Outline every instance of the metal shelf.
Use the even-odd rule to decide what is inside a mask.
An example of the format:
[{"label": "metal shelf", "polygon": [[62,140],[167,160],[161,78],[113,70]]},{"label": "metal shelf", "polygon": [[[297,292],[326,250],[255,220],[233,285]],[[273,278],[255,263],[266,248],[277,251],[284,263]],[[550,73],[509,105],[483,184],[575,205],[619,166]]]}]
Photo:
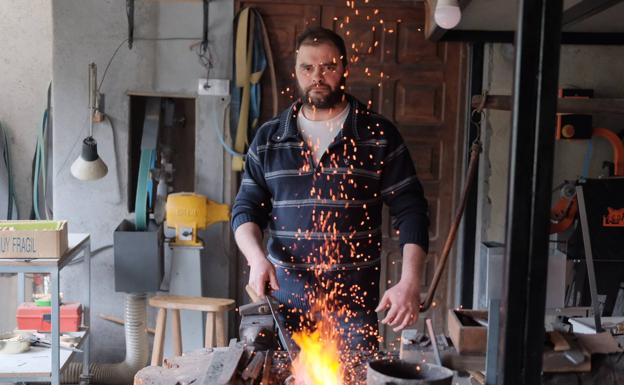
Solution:
[{"label": "metal shelf", "polygon": [[59,258],[45,259],[0,259],[0,273],[18,273],[18,303],[24,302],[24,273],[50,273],[50,288],[52,296],[51,327],[51,348],[33,347],[28,352],[12,355],[4,354],[0,355],[0,382],[49,382],[53,385],[60,385],[60,372],[71,359],[75,353],[71,351],[59,349],[59,320],[59,286],[60,270],[67,265],[80,254],[84,254],[82,262],[84,269],[84,274],[87,278],[87,289],[83,294],[85,298],[81,301],[83,308],[83,322],[85,329],[78,345],[83,347],[83,376],[89,377],[90,346],[88,329],[90,324],[90,235],[83,233],[69,233],[68,238],[68,249],[64,255]]}]

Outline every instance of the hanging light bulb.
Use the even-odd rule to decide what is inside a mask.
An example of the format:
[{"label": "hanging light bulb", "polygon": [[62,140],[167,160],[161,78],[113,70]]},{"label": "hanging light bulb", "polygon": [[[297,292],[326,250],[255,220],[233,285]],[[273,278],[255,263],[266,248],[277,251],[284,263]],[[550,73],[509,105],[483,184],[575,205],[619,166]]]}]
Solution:
[{"label": "hanging light bulb", "polygon": [[99,156],[97,152],[97,143],[93,136],[93,120],[96,108],[96,101],[98,96],[97,87],[97,66],[92,62],[89,66],[89,123],[90,127],[89,136],[84,139],[83,142],[81,155],[72,163],[70,170],[72,175],[79,180],[96,180],[105,176],[108,170],[107,166]]},{"label": "hanging light bulb", "polygon": [[458,4],[458,0],[438,0],[435,8],[434,15],[434,19],[436,23],[441,27],[445,29],[451,29],[457,26],[461,19],[461,11]]}]

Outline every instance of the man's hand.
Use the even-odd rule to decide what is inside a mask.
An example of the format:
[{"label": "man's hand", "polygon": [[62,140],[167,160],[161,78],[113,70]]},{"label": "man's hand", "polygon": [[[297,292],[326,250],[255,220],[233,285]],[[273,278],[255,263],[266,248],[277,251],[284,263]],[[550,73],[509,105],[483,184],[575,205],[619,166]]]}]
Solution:
[{"label": "man's hand", "polygon": [[381,322],[390,326],[397,332],[413,324],[418,320],[420,303],[420,286],[419,282],[411,282],[401,280],[400,282],[385,292],[378,306],[375,311],[377,312],[388,309],[386,316]]},{"label": "man's hand", "polygon": [[267,283],[269,283],[272,290],[279,290],[279,287],[274,266],[270,263],[266,257],[258,257],[250,261],[250,271],[249,284],[254,290],[259,297],[263,298],[267,289]]},{"label": "man's hand", "polygon": [[239,226],[235,232],[235,237],[237,244],[247,260],[250,267],[249,285],[256,293],[260,297],[264,297],[267,289],[267,283],[270,283],[271,290],[279,290],[279,287],[274,266],[267,260],[262,241],[262,232],[259,226],[252,222],[248,222]]}]

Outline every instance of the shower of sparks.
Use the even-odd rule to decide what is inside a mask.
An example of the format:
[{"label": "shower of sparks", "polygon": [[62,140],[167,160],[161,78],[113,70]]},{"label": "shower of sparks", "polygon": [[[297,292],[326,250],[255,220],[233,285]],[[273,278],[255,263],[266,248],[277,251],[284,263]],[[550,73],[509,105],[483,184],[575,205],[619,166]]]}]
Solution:
[{"label": "shower of sparks", "polygon": [[[385,35],[396,34],[403,20],[399,19],[390,20],[382,18],[382,11],[371,4],[369,0],[349,0],[344,3],[349,13],[339,16],[333,16],[332,19],[336,31],[341,34],[351,43],[346,46],[352,50],[347,62],[353,65],[364,63],[365,56],[369,57],[375,54],[380,49],[384,48],[380,46],[384,39]],[[291,100],[297,99],[296,89],[291,89],[285,88],[280,90],[280,94],[286,96]],[[379,68],[373,70],[365,71],[364,68],[354,68],[358,71],[362,71],[365,78],[376,76],[377,72],[382,72],[383,70]],[[352,27],[354,19],[359,22],[359,26],[368,24],[371,34],[367,34],[358,27],[355,31]],[[375,85],[379,88],[383,87],[383,83],[391,77],[380,75],[380,81]],[[318,18],[314,17],[305,21],[305,26],[314,25]],[[421,25],[416,28],[418,33],[423,33],[424,29]],[[390,50],[384,49],[381,53],[387,55],[391,54]],[[291,78],[295,77],[293,72]]]},{"label": "shower of sparks", "polygon": [[[374,243],[368,208],[364,205],[365,214],[357,229],[353,228],[347,233],[338,231],[342,220],[338,210],[324,209],[313,209],[310,228],[297,230],[297,239],[313,240],[313,235],[324,234],[316,249],[300,261],[314,266],[311,270],[315,278],[314,287],[306,287],[305,298],[300,298],[311,305],[309,311],[294,308],[285,316],[298,320],[302,327],[301,331],[294,333],[293,338],[301,350],[292,367],[298,385],[345,385],[354,383],[352,379],[357,377],[355,370],[381,353],[359,354],[353,354],[352,338],[357,335],[371,337],[382,343],[382,339],[375,328],[365,327],[360,330],[352,330],[353,318],[357,315],[355,311],[341,304],[347,298],[353,303],[363,307],[370,293],[356,285],[349,286],[340,282],[344,273],[336,272],[336,265],[348,261],[369,261],[373,256],[356,254],[362,243]],[[343,76],[347,78],[354,75],[349,71],[362,71],[360,78],[370,78],[379,88],[391,77],[369,57],[388,55],[388,34],[396,40],[402,20],[384,19],[381,11],[369,4],[369,0],[347,0],[345,4],[349,14],[333,16],[334,29],[344,37],[350,52],[345,60],[352,65]],[[352,171],[363,166],[365,162],[376,162],[372,158],[361,156],[354,140],[344,140],[342,158],[333,155],[323,157],[324,163],[315,164],[313,155],[319,148],[319,143],[302,143],[301,155],[305,160],[299,174],[313,173],[314,182],[308,196],[320,202],[333,201],[344,201],[344,209],[350,206],[349,202],[359,199],[356,192],[352,197],[352,192],[368,189],[368,185],[358,185]],[[336,190],[323,191],[319,186],[321,178],[338,182]],[[287,86],[279,92],[293,101],[297,97],[298,87]],[[370,231],[368,239],[360,240],[354,238],[357,231]],[[378,136],[385,135],[379,127],[368,127]],[[305,22],[308,26],[318,24],[314,18]],[[367,98],[367,108],[375,107],[371,98]],[[373,164],[379,170],[383,169],[383,161]],[[298,247],[296,240],[290,247],[294,252]],[[372,287],[377,288],[379,282],[370,282]],[[296,278],[302,278],[301,273],[293,272]],[[355,115],[369,112],[355,110]],[[291,71],[291,78],[296,81],[295,73]],[[375,245],[381,251],[381,245],[378,241]],[[390,348],[394,345],[392,341],[387,341]],[[362,25],[368,26],[366,31],[361,29]],[[343,255],[344,250],[349,250],[348,255]],[[341,56],[333,62],[345,59]],[[346,167],[343,158],[349,160]]]}]

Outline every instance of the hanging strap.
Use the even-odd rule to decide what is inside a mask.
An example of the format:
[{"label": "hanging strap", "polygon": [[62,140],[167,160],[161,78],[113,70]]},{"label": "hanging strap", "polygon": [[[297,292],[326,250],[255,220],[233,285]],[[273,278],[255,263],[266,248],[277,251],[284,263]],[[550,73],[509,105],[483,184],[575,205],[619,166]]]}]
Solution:
[{"label": "hanging strap", "polygon": [[[269,71],[271,85],[273,109],[273,114],[277,116],[278,110],[277,83],[274,64],[270,42],[266,28],[259,12],[252,8],[243,8],[237,18],[235,53],[235,86],[242,90],[240,97],[237,90],[232,93],[233,98],[240,98],[240,102],[234,101],[238,108],[233,108],[234,113],[238,112],[238,119],[234,136],[234,150],[238,153],[244,153],[252,131],[258,124],[258,119],[260,115],[261,101],[261,93],[260,84],[261,78],[267,66]],[[234,157],[232,167],[234,171],[241,171],[244,165],[241,157]]]},{"label": "hanging strap", "polygon": [[[234,147],[235,151],[243,154],[247,141],[247,130],[249,122],[249,114],[251,91],[250,85],[253,38],[253,19],[250,15],[249,7],[241,11],[238,22],[236,38],[236,53],[235,57],[236,75],[236,86],[242,89],[242,94]],[[232,165],[233,171],[241,171],[243,168],[243,160],[237,157],[233,159]]]},{"label": "hanging strap", "polygon": [[277,117],[278,113],[278,96],[276,75],[274,63],[270,41],[266,27],[262,18],[259,12],[254,9],[254,13],[256,14],[256,18],[261,27],[264,49],[268,66],[269,73],[270,77],[271,86],[272,102],[272,115]]},{"label": "hanging strap", "polygon": [[137,178],[137,187],[135,199],[135,228],[138,232],[147,230],[149,215],[149,205],[151,204],[152,184],[150,169],[155,165],[160,115],[161,98],[150,98],[147,102],[143,127],[143,131],[141,141],[141,148],[138,177]]}]

